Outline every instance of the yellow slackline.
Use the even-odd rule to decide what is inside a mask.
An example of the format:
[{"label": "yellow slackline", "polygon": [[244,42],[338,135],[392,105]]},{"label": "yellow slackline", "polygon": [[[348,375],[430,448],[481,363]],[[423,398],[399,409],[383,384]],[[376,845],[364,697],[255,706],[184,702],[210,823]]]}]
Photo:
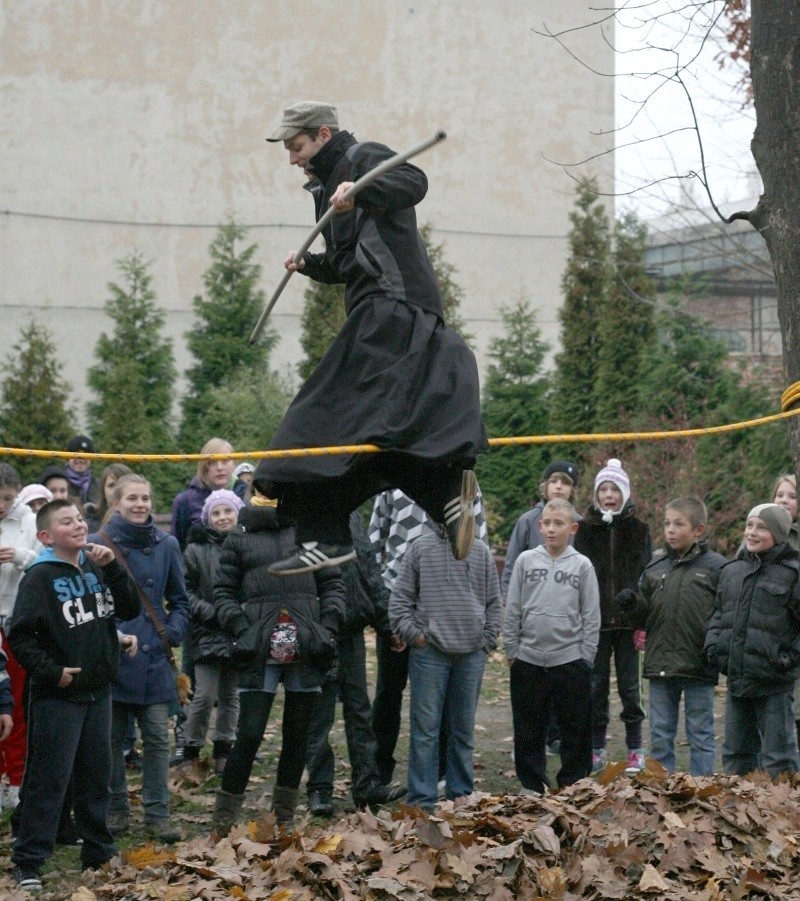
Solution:
[{"label": "yellow slackline", "polygon": [[[616,441],[648,441],[695,437],[725,433],[752,428],[788,419],[800,415],[800,408],[790,409],[794,404],[800,403],[800,380],[784,391],[781,398],[782,412],[755,419],[717,426],[667,431],[571,434],[489,438],[489,447],[500,447],[565,443],[600,443]],[[384,452],[386,449],[373,444],[354,445],[208,454],[145,454],[79,453],[80,457],[99,461],[120,462],[188,462],[220,460],[249,460]],[[10,456],[70,459],[76,457],[76,452],[20,448],[0,447],[0,456]]]}]

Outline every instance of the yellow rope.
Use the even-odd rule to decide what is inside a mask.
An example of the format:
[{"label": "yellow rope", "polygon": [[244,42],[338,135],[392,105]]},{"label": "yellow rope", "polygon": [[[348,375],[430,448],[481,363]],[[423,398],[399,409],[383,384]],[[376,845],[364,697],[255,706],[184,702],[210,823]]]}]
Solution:
[{"label": "yellow rope", "polygon": [[[731,432],[765,425],[800,415],[800,407],[789,409],[795,404],[800,403],[800,380],[784,391],[781,400],[782,412],[755,419],[717,426],[669,431],[571,434],[489,438],[489,447],[499,447],[564,443],[596,443],[630,441],[647,441],[694,437]],[[372,444],[353,445],[209,454],[151,454],[79,453],[80,457],[100,461],[141,463],[146,462],[188,462],[220,460],[251,460],[384,452],[388,449]],[[75,452],[5,447],[0,447],[0,456],[8,456],[70,459],[76,457]]]}]

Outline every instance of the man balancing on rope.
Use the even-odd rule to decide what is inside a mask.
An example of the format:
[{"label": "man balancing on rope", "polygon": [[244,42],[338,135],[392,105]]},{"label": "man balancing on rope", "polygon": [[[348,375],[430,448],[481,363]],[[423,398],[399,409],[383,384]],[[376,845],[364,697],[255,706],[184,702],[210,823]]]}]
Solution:
[{"label": "man balancing on rope", "polygon": [[447,530],[454,556],[461,560],[469,554],[474,534],[473,500],[478,487],[472,469],[478,452],[486,447],[486,433],[480,416],[478,372],[475,358],[462,339],[445,324],[437,279],[418,232],[414,207],[427,193],[427,178],[419,168],[406,162],[380,176],[352,200],[342,199],[350,185],[394,153],[378,143],[357,143],[352,134],[339,130],[335,106],[308,100],[286,108],[281,123],[267,141],[284,143],[291,164],[300,167],[309,180],[305,186],[314,198],[317,220],[332,205],[337,212],[324,229],[325,253],[308,253],[297,262],[290,252],[283,265],[325,284],[344,283],[346,322],[289,407],[270,444],[270,450],[373,443],[385,452],[265,459],[258,465],[253,481],[259,491],[278,500],[278,512],[296,521],[297,548],[289,557],[269,567],[272,573],[287,575],[313,571],[355,559],[348,521],[350,512],[379,491],[399,487]]}]

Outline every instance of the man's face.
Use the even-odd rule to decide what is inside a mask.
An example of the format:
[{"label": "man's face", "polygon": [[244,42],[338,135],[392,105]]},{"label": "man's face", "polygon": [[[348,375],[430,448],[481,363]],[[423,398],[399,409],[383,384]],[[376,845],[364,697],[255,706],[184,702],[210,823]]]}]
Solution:
[{"label": "man's face", "polygon": [[310,161],[331,137],[331,131],[323,125],[318,132],[317,137],[313,139],[308,134],[300,134],[283,142],[285,147],[289,154],[290,165],[295,165],[302,169],[309,179],[313,174],[307,168]]},{"label": "man's face", "polygon": [[81,457],[77,457],[68,459],[68,464],[74,473],[82,473],[87,471],[91,467],[91,462],[89,459]]},{"label": "man's face", "polygon": [[85,546],[88,527],[76,506],[62,508],[52,513],[48,529],[39,533],[40,542],[66,552],[75,552]]}]

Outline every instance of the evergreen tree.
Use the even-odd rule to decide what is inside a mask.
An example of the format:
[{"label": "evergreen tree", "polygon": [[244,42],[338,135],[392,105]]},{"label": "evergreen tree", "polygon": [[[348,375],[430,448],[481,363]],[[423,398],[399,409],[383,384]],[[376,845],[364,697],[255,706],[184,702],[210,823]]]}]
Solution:
[{"label": "evergreen tree", "polygon": [[[170,452],[174,448],[171,427],[172,401],[176,374],[171,341],[161,336],[166,314],[157,307],[148,265],[137,251],[117,262],[123,284],[109,283],[110,296],[103,308],[114,324],[112,335],[102,333],[94,350],[97,363],[87,372],[87,382],[96,398],[87,405],[90,431],[98,449],[107,452],[151,453]],[[167,502],[178,477],[173,468],[167,465],[148,472],[161,503]]]},{"label": "evergreen tree", "polygon": [[221,384],[210,389],[206,396],[203,423],[208,435],[223,435],[237,449],[248,450],[266,447],[285,412],[292,397],[291,387],[285,384],[274,374],[263,370],[252,374],[240,368]]},{"label": "evergreen tree", "polygon": [[336,336],[345,319],[344,296],[344,284],[325,284],[308,279],[309,283],[305,291],[305,300],[301,318],[301,333],[300,344],[307,357],[298,364],[298,371],[303,381],[309,377]]},{"label": "evergreen tree", "polygon": [[620,421],[629,417],[635,409],[639,388],[640,373],[648,364],[648,354],[654,334],[653,324],[656,290],[652,280],[646,273],[644,263],[647,228],[634,214],[627,214],[616,224],[614,232],[613,273],[609,284],[608,299],[597,329],[597,371],[594,389],[595,431],[618,431]]},{"label": "evergreen tree", "polygon": [[[547,380],[542,371],[544,359],[549,347],[542,340],[535,313],[526,297],[520,295],[514,303],[500,309],[504,332],[490,341],[488,355],[490,360],[483,392],[483,414],[490,436],[517,436],[542,434],[546,432],[548,419]],[[478,477],[485,500],[492,543],[505,544],[516,521],[537,500],[539,479],[548,461],[548,452],[543,446],[496,448],[478,460]]]},{"label": "evergreen tree", "polygon": [[[55,344],[48,330],[32,319],[21,331],[19,340],[13,345],[10,355],[2,367],[4,377],[0,386],[0,432],[4,446],[25,448],[63,450],[70,437],[75,433],[74,410],[69,400],[71,389],[63,378]],[[23,483],[36,480],[47,461],[31,457],[19,457],[9,460],[18,470]]]},{"label": "evergreen tree", "polygon": [[196,362],[186,372],[188,389],[182,403],[183,413],[180,432],[180,446],[187,451],[196,451],[211,434],[204,420],[208,392],[222,384],[239,369],[254,376],[267,371],[270,353],[278,339],[277,333],[268,326],[254,345],[249,344],[248,339],[265,305],[265,294],[258,286],[262,267],[253,261],[258,245],[242,246],[248,231],[232,219],[220,226],[209,248],[211,264],[203,276],[204,294],[195,296],[193,305],[197,321],[187,334],[187,345]]},{"label": "evergreen tree", "polygon": [[[635,476],[637,501],[653,525],[658,524],[667,500],[685,493],[703,498],[709,510],[709,533],[713,543],[724,553],[734,553],[739,543],[746,513],[754,504],[765,500],[776,474],[791,467],[785,424],[779,424],[696,438],[676,438],[635,444],[624,457]],[[774,403],[759,383],[743,384],[740,373],[733,368],[726,348],[707,324],[681,311],[674,300],[656,315],[657,338],[651,347],[648,367],[643,369],[638,391],[637,411],[630,424],[637,430],[671,430],[708,427],[763,416],[773,411]]]},{"label": "evergreen tree", "polygon": [[[594,388],[597,379],[600,323],[605,314],[612,269],[610,259],[610,228],[607,213],[598,201],[596,182],[590,180],[579,185],[575,209],[570,216],[572,225],[569,235],[570,254],[562,282],[564,301],[559,313],[561,325],[561,350],[556,357],[555,383],[557,402],[552,405],[551,429],[555,432],[591,432],[595,427],[597,418]],[[575,452],[571,448],[563,452]]]},{"label": "evergreen tree", "polygon": [[[301,320],[302,332],[300,342],[306,356],[298,365],[298,371],[302,379],[307,379],[322,357],[340,329],[345,319],[344,300],[344,284],[329,285],[309,280]],[[463,290],[455,280],[455,267],[445,259],[444,244],[433,244],[432,228],[428,223],[420,227],[420,235],[437,277],[441,293],[445,322],[462,336],[470,346],[474,337],[466,331],[464,321],[460,315],[460,304],[463,297]]]}]

